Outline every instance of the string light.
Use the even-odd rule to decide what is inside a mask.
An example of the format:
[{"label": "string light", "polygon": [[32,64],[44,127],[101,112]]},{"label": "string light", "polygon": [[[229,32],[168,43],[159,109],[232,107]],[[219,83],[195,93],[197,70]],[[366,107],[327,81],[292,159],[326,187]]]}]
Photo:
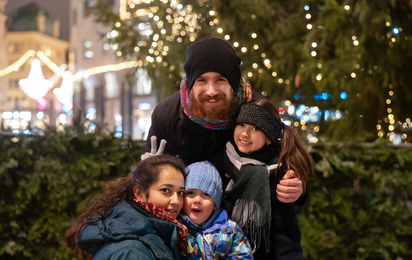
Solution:
[{"label": "string light", "polygon": [[0,70],[0,77],[5,76],[11,73],[11,72],[18,71],[21,66],[25,63],[26,63],[28,59],[35,56],[36,54],[37,53],[33,50],[29,50],[24,54],[16,61],[12,64],[4,69]]}]

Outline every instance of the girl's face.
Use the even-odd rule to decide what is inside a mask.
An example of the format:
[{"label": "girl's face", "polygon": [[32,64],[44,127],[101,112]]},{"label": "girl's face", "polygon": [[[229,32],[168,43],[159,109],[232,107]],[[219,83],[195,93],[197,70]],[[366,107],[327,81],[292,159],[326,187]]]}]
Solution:
[{"label": "girl's face", "polygon": [[163,207],[173,218],[176,218],[180,212],[183,206],[183,199],[185,191],[185,187],[183,174],[178,170],[173,167],[169,166],[163,166],[159,175],[158,182],[153,183],[149,189],[149,195],[147,198],[143,192],[139,192],[136,188],[135,190],[135,194],[138,193],[137,195],[141,197],[143,201],[151,202]]},{"label": "girl's face", "polygon": [[197,189],[191,189],[186,192],[184,202],[184,209],[183,209],[186,214],[195,224],[199,225],[205,222],[211,215],[216,207],[213,198],[206,193],[201,190]]},{"label": "girl's face", "polygon": [[239,150],[240,151],[246,154],[250,154],[257,151],[262,148],[266,144],[270,144],[270,141],[262,131],[255,127],[255,126],[243,123],[239,123],[235,128],[234,133],[234,140]]}]

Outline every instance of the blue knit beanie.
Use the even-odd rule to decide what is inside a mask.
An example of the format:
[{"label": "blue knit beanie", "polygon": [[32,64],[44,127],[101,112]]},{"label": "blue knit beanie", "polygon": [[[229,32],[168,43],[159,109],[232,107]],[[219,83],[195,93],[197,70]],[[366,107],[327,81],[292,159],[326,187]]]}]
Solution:
[{"label": "blue knit beanie", "polygon": [[217,208],[220,208],[223,190],[222,181],[218,171],[212,163],[206,161],[199,162],[193,163],[188,166],[189,172],[186,178],[185,187],[186,191],[190,189],[198,189],[210,195],[213,199],[215,203]]}]

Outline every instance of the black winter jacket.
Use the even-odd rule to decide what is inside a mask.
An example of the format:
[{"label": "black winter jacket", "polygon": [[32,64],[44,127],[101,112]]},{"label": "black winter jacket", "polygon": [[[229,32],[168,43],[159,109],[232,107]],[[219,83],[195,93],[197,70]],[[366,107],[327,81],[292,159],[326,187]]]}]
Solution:
[{"label": "black winter jacket", "polygon": [[[203,127],[189,119],[184,112],[180,100],[180,92],[178,91],[157,105],[152,115],[152,124],[148,134],[148,139],[146,143],[146,152],[151,152],[151,143],[150,139],[153,135],[157,137],[157,148],[159,146],[161,139],[165,139],[167,143],[164,153],[174,155],[178,155],[184,161],[186,165],[196,162],[207,160],[213,155],[224,152],[226,142],[233,136],[234,126],[224,130],[211,130]],[[253,99],[265,98],[257,92],[252,90]]]},{"label": "black winter jacket", "polygon": [[207,160],[212,154],[220,153],[225,150],[225,145],[233,133],[234,127],[223,130],[213,130],[207,129],[190,120],[183,111],[180,100],[180,93],[176,92],[162,102],[157,105],[152,115],[152,125],[149,131],[148,138],[146,145],[146,152],[150,152],[151,146],[150,137],[154,135],[157,139],[158,147],[162,138],[167,141],[164,153],[173,155],[177,155],[188,165],[195,162]]}]

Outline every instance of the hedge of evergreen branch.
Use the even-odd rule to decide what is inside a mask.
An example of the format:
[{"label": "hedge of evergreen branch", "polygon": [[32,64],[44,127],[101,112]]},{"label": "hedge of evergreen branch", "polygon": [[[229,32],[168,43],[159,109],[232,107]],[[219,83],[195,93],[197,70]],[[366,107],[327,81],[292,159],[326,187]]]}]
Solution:
[{"label": "hedge of evergreen branch", "polygon": [[[86,202],[98,191],[107,180],[127,175],[138,161],[143,150],[143,143],[126,139],[116,139],[113,134],[98,130],[93,133],[85,133],[74,128],[65,128],[64,132],[50,128],[44,136],[18,136],[0,135],[0,259],[74,259],[71,251],[63,244],[63,233],[70,225]],[[309,183],[310,197],[305,206],[298,208],[298,214],[303,237],[302,242],[306,259],[412,259],[412,147],[390,147],[383,143],[378,143],[371,146],[341,143],[336,145],[318,144],[308,147],[316,162],[316,177]]]}]

